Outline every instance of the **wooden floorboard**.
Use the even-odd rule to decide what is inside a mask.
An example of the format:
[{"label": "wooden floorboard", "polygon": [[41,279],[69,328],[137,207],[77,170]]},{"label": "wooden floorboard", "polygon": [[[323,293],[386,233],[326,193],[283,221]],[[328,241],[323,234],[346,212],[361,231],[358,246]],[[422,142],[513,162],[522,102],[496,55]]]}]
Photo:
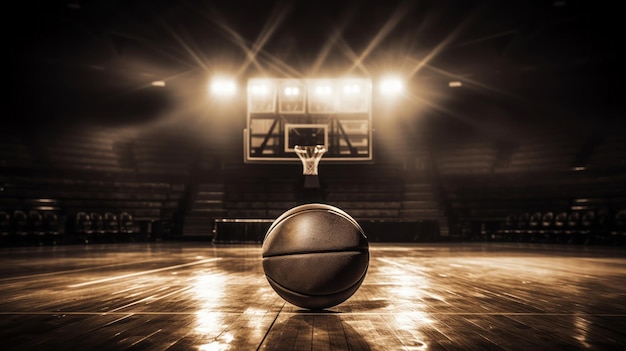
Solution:
[{"label": "wooden floorboard", "polygon": [[263,273],[260,245],[215,246],[209,243],[164,243],[144,243],[0,248],[0,335],[4,350],[399,350],[618,350],[626,348],[626,252],[625,248],[487,243],[370,244],[370,265],[367,276],[359,290],[344,303],[320,312],[309,311],[285,302],[270,287]]}]

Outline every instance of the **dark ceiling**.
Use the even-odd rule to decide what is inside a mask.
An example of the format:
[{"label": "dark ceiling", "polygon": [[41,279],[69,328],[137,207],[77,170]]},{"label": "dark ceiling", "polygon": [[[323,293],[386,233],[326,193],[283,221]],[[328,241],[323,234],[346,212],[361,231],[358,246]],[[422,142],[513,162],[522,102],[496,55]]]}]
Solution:
[{"label": "dark ceiling", "polygon": [[[221,73],[236,74],[242,83],[250,76],[303,77],[352,74],[377,78],[388,70],[405,76],[418,102],[431,103],[434,110],[466,109],[469,103],[479,100],[511,106],[533,105],[578,114],[612,113],[618,108],[617,52],[623,41],[618,35],[617,2],[557,0],[537,1],[473,1],[467,0],[377,1],[236,1],[67,0],[15,2],[4,9],[5,16],[12,23],[6,31],[8,39],[11,114],[22,121],[63,123],[85,118],[122,120],[142,118],[202,97],[210,76]],[[462,80],[463,88],[455,90],[447,87],[450,80]],[[166,87],[152,87],[151,81],[164,80]]]}]

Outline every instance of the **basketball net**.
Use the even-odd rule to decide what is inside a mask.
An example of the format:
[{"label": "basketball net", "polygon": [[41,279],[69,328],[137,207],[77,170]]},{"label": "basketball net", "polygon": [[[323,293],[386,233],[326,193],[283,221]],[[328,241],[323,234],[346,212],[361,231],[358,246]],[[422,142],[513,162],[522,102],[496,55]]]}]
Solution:
[{"label": "basketball net", "polygon": [[302,163],[303,167],[303,175],[318,175],[318,166],[319,162],[323,155],[327,150],[325,146],[321,145],[309,146],[305,146],[295,145],[294,150],[300,159]]}]

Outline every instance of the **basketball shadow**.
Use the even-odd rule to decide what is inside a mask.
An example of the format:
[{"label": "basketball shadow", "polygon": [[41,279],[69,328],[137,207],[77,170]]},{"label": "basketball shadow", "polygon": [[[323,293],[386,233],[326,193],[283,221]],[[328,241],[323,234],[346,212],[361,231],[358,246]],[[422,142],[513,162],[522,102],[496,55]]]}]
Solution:
[{"label": "basketball shadow", "polygon": [[308,309],[298,309],[300,310],[296,310],[295,313],[300,314],[339,314],[344,313],[339,311],[335,311],[324,309],[318,310],[312,309],[314,310]]},{"label": "basketball shadow", "polygon": [[342,319],[336,312],[326,311],[313,312],[309,310],[301,310],[308,313],[298,314],[294,315],[283,321],[278,320],[271,328],[271,330],[261,346],[264,350],[307,349],[330,349],[364,351],[368,351],[372,349],[370,345],[359,332],[354,329],[350,324]]},{"label": "basketball shadow", "polygon": [[389,300],[378,299],[376,300],[366,300],[364,301],[360,300],[354,302],[355,304],[351,306],[351,301],[349,300],[337,306],[330,308],[341,308],[342,305],[347,309],[343,311],[337,311],[329,309],[314,310],[310,309],[300,309],[296,310],[296,313],[309,313],[330,314],[337,314],[346,313],[346,311],[369,311],[373,310],[382,309],[389,306]]}]

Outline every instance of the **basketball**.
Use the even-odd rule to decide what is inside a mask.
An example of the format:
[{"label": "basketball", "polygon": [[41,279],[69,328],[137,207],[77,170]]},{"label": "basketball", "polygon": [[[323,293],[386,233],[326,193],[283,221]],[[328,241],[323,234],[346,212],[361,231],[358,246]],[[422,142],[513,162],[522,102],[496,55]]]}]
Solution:
[{"label": "basketball", "polygon": [[272,223],[265,236],[262,247],[263,267],[268,282],[278,295],[291,304],[313,310],[323,309],[337,305],[348,299],[358,290],[366,275],[369,264],[369,248],[367,238],[358,222],[341,209],[330,205],[316,203],[297,206],[283,213]]}]

